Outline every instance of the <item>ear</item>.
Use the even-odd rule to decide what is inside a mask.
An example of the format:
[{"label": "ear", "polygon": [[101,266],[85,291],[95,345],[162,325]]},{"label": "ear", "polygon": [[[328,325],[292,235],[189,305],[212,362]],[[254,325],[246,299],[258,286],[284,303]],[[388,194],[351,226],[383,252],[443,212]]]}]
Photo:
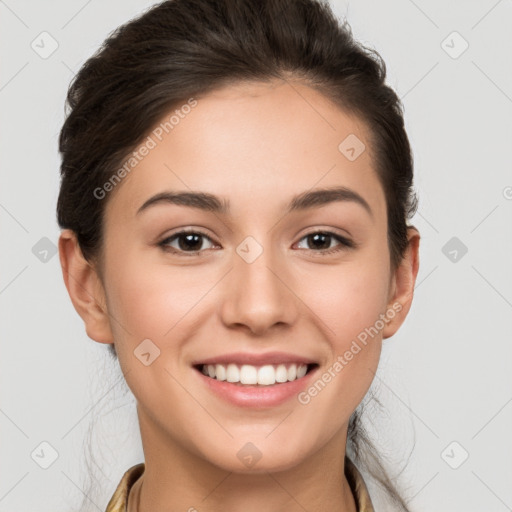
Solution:
[{"label": "ear", "polygon": [[388,313],[390,320],[383,329],[383,338],[387,338],[393,336],[404,322],[412,303],[416,279],[419,267],[419,249],[420,235],[417,229],[412,226],[408,228],[408,244],[403,258],[398,267],[394,272],[391,278],[390,296],[388,304],[388,311],[392,311],[395,313],[393,317]]},{"label": "ear", "polygon": [[65,284],[73,305],[85,324],[86,332],[89,337],[97,342],[110,344],[114,341],[110,325],[103,286],[95,268],[85,259],[80,248],[75,233],[71,230],[67,229],[62,231],[59,240],[59,255]]}]

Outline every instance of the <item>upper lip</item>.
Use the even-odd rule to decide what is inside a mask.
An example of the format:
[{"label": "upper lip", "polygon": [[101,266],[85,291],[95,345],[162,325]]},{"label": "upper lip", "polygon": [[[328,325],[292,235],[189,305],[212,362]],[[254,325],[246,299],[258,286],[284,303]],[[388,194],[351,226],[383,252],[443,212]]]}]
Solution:
[{"label": "upper lip", "polygon": [[316,364],[316,362],[309,358],[282,352],[254,353],[239,352],[226,354],[199,360],[193,363],[193,366],[201,365],[232,364],[241,365],[246,364],[256,366],[286,364]]}]

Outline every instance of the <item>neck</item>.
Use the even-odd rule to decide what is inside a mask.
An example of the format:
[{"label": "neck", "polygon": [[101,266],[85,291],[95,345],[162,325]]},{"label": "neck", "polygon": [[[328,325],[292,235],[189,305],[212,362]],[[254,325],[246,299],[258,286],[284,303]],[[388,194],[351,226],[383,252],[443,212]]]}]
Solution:
[{"label": "neck", "polygon": [[289,469],[275,472],[266,471],[259,473],[238,473],[223,470],[174,442],[138,411],[145,457],[145,472],[132,487],[128,502],[128,512],[149,512],[155,510],[174,510],[210,512],[221,510],[225,512],[258,512],[262,510],[273,512],[285,510],[289,512],[318,511],[329,510],[335,512],[356,512],[355,501],[344,473],[345,467],[346,430],[338,433],[318,452]]}]

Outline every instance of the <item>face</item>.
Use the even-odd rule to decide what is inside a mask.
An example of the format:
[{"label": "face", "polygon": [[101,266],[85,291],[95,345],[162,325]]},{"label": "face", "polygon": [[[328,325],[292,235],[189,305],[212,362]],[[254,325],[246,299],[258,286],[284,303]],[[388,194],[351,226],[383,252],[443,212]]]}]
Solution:
[{"label": "face", "polygon": [[[396,300],[396,276],[390,266],[387,232],[386,200],[371,157],[367,128],[360,120],[343,112],[319,93],[304,85],[277,82],[233,85],[196,99],[193,107],[182,109],[168,133],[157,126],[144,143],[149,149],[142,158],[110,195],[105,213],[102,282],[110,328],[123,373],[136,398],[141,426],[153,441],[176,447],[228,471],[264,471],[288,469],[335,445],[344,446],[349,418],[368,390],[378,365],[382,339],[397,330],[403,305]],[[250,457],[262,457],[251,467]]]}]

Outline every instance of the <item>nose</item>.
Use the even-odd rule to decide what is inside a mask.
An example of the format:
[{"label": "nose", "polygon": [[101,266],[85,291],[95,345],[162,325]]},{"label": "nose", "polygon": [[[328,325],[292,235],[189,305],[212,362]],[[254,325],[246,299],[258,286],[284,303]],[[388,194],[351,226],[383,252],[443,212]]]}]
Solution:
[{"label": "nose", "polygon": [[255,335],[262,335],[275,328],[293,324],[297,317],[299,309],[299,300],[293,289],[293,278],[286,269],[285,262],[272,253],[271,249],[265,248],[256,260],[249,262],[238,254],[234,253],[233,268],[225,280],[223,300],[221,306],[221,317],[225,325],[230,328],[246,329]]}]

